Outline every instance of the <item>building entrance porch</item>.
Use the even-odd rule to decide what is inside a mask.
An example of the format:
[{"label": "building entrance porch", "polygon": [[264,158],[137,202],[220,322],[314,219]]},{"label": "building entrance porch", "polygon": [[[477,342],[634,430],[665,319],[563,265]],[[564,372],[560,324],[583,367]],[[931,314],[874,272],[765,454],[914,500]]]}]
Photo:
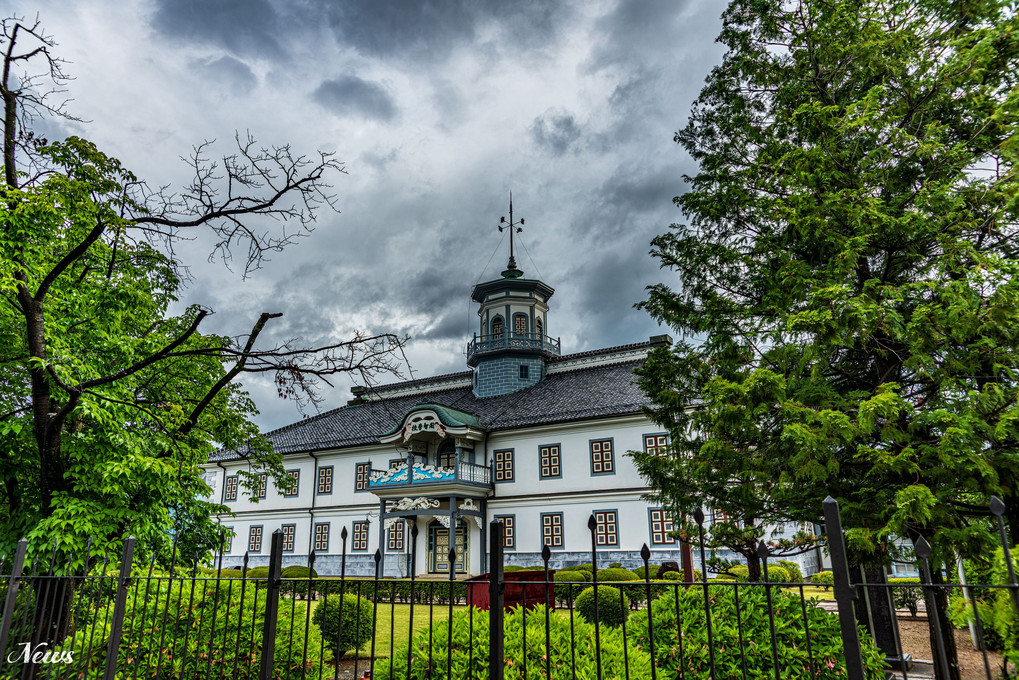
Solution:
[{"label": "building entrance porch", "polygon": [[486,497],[475,498],[458,495],[411,497],[396,499],[380,499],[379,511],[382,527],[379,538],[379,547],[382,558],[380,574],[403,579],[414,574],[421,576],[431,574],[448,576],[450,569],[450,549],[455,548],[454,568],[457,575],[466,576],[486,571],[486,533],[481,529],[486,523]]}]

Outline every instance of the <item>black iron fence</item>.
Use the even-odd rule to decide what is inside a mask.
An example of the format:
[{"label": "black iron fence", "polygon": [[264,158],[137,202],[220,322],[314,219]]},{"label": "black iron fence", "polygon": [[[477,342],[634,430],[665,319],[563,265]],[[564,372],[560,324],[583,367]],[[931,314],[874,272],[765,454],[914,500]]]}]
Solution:
[{"label": "black iron fence", "polygon": [[[307,568],[282,570],[283,534],[272,535],[269,567],[236,570],[204,567],[178,554],[176,542],[168,563],[134,561],[135,540],[128,538],[121,556],[86,555],[83,564],[54,550],[49,556],[27,559],[25,540],[0,565],[0,678],[267,678],[510,679],[520,678],[675,679],[839,678],[877,680],[891,671],[904,678],[1011,677],[1019,648],[1019,588],[999,500],[991,505],[1002,543],[985,583],[952,582],[930,564],[930,549],[922,538],[915,544],[920,576],[916,584],[888,583],[883,574],[849,567],[836,503],[828,498],[824,507],[832,565],[835,602],[817,599],[811,583],[771,583],[766,549],[762,546],[763,583],[724,582],[705,573],[689,582],[659,578],[645,545],[641,575],[600,563],[594,518],[589,521],[592,562],[555,571],[548,567],[552,552],[545,546],[542,564],[527,572],[503,572],[503,524],[490,523],[491,574],[458,581],[453,570],[441,579],[419,577],[413,570],[407,580],[380,578],[377,552],[375,578],[346,577],[347,536],[344,530],[341,573],[327,578],[314,573],[315,554],[308,555]],[[931,638],[929,660],[903,642],[898,623],[903,614],[910,620],[925,612]],[[970,627],[979,655],[975,668],[957,668],[954,624]],[[904,593],[925,604],[908,613],[900,611]],[[416,563],[417,531],[411,530],[412,564]],[[704,564],[704,527],[698,542]]]}]

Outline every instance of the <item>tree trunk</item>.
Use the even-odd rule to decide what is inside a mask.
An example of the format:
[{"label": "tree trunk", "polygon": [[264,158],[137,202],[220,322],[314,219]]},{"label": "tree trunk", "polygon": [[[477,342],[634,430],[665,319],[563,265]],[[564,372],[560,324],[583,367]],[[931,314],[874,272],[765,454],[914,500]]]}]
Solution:
[{"label": "tree trunk", "polygon": [[77,580],[73,577],[50,576],[33,578],[32,586],[35,593],[35,601],[32,626],[32,638],[33,646],[42,643],[48,643],[51,647],[62,642],[73,629],[73,612],[71,607]]},{"label": "tree trunk", "polygon": [[748,564],[748,582],[758,582],[762,581],[762,575],[761,562],[755,551],[750,554],[746,555]]},{"label": "tree trunk", "polygon": [[[900,645],[899,632],[892,598],[891,589],[884,587],[872,587],[861,590],[857,611],[857,618],[867,629],[885,658],[885,662],[893,669],[901,670],[904,662],[900,654]],[[887,575],[883,566],[860,567],[865,583],[878,585],[887,583]]]}]

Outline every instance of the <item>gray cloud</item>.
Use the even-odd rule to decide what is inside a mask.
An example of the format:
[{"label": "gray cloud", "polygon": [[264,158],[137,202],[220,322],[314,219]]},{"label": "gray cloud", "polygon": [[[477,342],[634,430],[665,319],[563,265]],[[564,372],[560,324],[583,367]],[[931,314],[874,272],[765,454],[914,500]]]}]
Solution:
[{"label": "gray cloud", "polygon": [[395,0],[384,2],[376,0],[349,0],[328,5],[328,19],[340,43],[350,45],[363,54],[371,56],[403,55],[430,62],[443,59],[456,47],[474,42],[482,25],[498,26],[501,40],[518,48],[532,48],[546,43],[554,37],[558,28],[571,14],[568,4],[543,0],[508,2],[501,0],[449,0],[441,2],[422,2],[418,0]]},{"label": "gray cloud", "polygon": [[531,133],[534,140],[539,146],[548,150],[555,156],[561,156],[581,136],[581,130],[573,115],[561,109],[550,109],[535,119],[531,127]]},{"label": "gray cloud", "polygon": [[191,64],[201,79],[217,83],[228,88],[233,94],[240,95],[250,91],[257,86],[257,78],[247,64],[230,56],[224,56],[217,59],[205,59],[197,60]]},{"label": "gray cloud", "polygon": [[323,81],[311,96],[316,102],[336,115],[343,116],[353,115],[375,120],[390,121],[397,115],[397,109],[391,96],[382,85],[348,74],[335,79]]},{"label": "gray cloud", "polygon": [[158,0],[152,23],[154,29],[169,38],[180,39],[222,47],[237,54],[267,57],[279,57],[285,53],[278,40],[278,33],[286,24],[267,0]]}]

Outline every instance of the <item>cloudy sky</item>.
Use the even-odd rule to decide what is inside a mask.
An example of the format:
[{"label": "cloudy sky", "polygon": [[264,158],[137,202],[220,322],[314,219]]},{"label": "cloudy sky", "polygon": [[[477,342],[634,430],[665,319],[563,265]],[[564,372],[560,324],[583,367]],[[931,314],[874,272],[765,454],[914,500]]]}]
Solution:
[{"label": "cloudy sky", "polygon": [[[261,311],[285,312],[272,329],[276,337],[322,343],[346,337],[355,329],[410,335],[406,353],[416,378],[465,369],[464,344],[478,322],[468,297],[474,282],[495,278],[505,266],[508,246],[496,226],[513,191],[515,214],[527,220],[516,259],[527,277],[540,278],[555,289],[547,329],[569,353],[641,340],[662,330],[634,306],[649,283],[669,278],[648,255],[650,238],[682,218],[671,199],[683,190],[682,175],[695,167],[673,139],[721,49],[715,42],[724,5],[712,0],[447,0],[157,0],[149,3],[112,0],[5,2],[5,14],[37,15],[69,63],[71,111],[87,123],[48,122],[41,129],[50,136],[83,134],[153,185],[180,185],[189,178],[180,157],[195,144],[211,138],[225,154],[236,130],[249,131],[263,144],[291,144],[298,152],[334,151],[348,172],[333,179],[339,214],[323,213],[315,231],[246,279],[206,257],[209,243],[199,238],[184,249],[194,276],[183,301],[214,308],[209,331],[244,333]],[[262,412],[257,422],[266,429],[300,419],[292,403],[277,400],[272,384],[248,379],[245,383]],[[349,396],[350,382],[340,379],[322,407],[341,406]]]}]

